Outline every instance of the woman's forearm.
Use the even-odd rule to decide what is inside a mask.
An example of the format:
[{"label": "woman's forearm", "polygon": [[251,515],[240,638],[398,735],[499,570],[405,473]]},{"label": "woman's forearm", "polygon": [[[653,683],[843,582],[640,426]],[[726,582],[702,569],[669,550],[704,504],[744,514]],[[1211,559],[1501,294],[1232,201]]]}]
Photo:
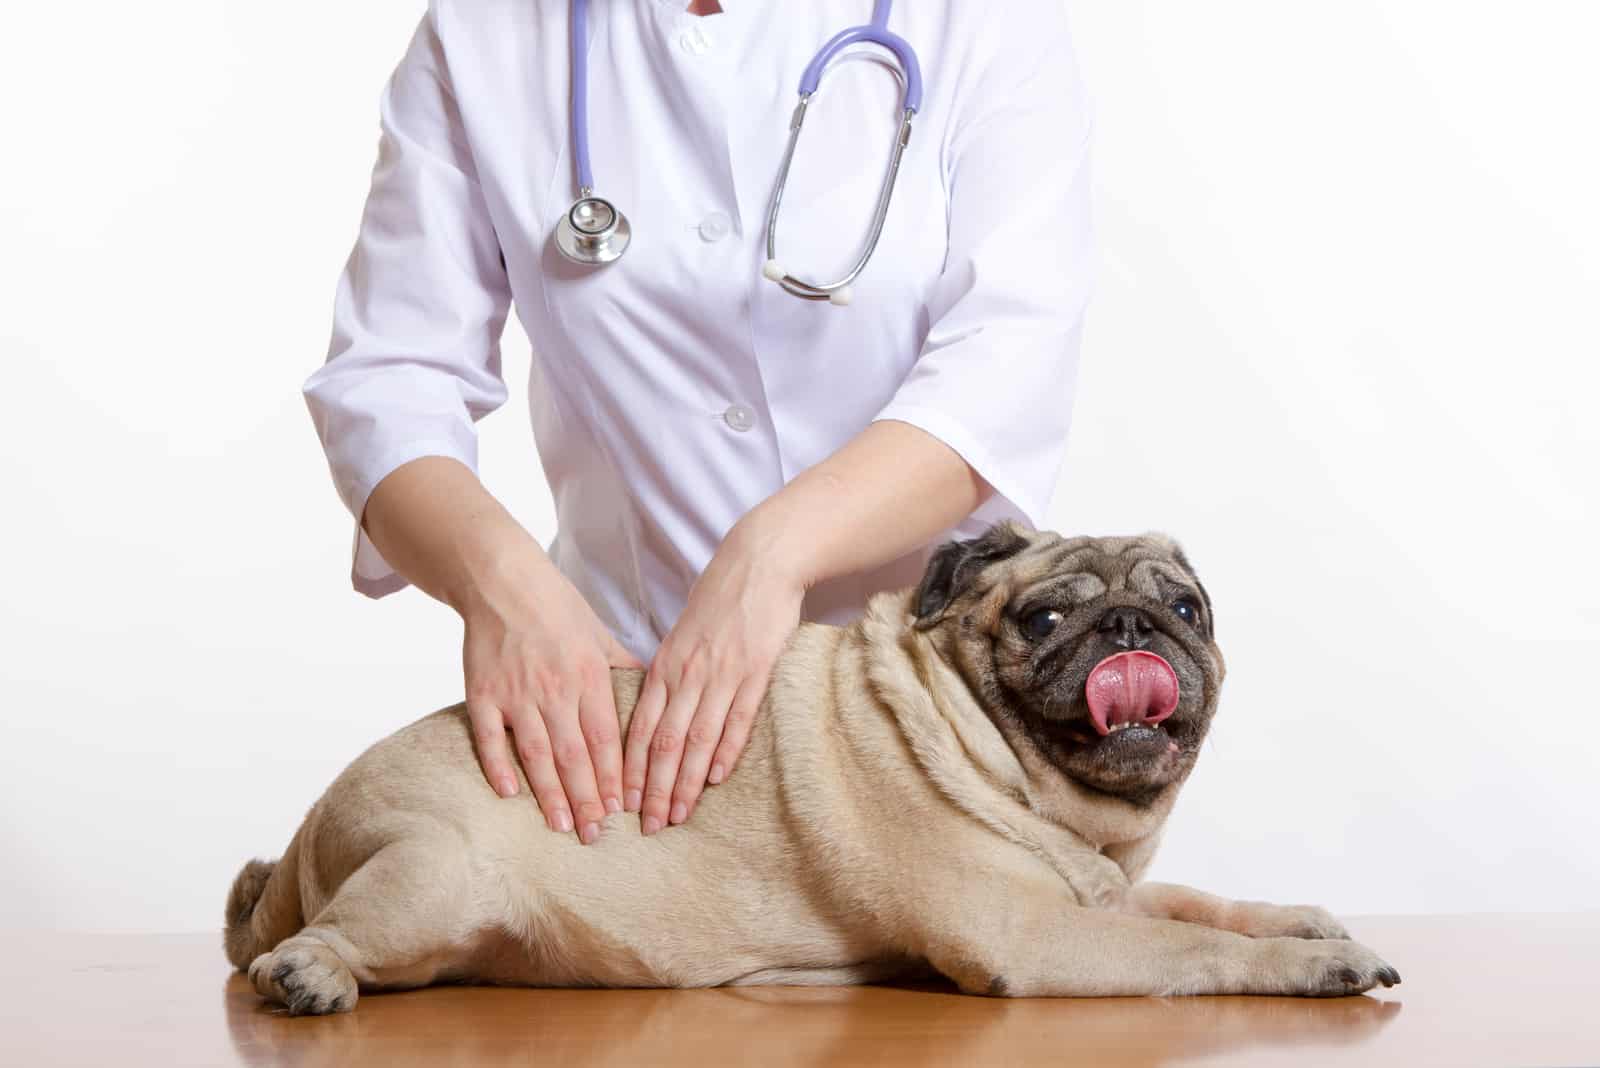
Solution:
[{"label": "woman's forearm", "polygon": [[827,459],[804,472],[749,513],[739,524],[738,536],[748,539],[748,548],[781,566],[794,569],[794,577],[806,587],[839,576],[867,570],[909,553],[969,515],[993,492],[990,487],[953,449],[918,427],[892,419],[873,423]]},{"label": "woman's forearm", "polygon": [[528,592],[536,580],[555,568],[539,544],[481,484],[474,472],[454,459],[428,455],[401,465],[382,480],[368,497],[362,523],[373,543],[396,571],[427,593],[466,615],[500,598]]}]

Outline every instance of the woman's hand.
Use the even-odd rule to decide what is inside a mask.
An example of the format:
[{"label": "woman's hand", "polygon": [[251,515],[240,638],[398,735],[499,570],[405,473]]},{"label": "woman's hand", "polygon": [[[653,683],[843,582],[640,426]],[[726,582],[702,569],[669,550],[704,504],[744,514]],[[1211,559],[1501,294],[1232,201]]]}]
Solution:
[{"label": "woman's hand", "polygon": [[806,586],[772,539],[744,520],[732,530],[691,590],[684,610],[660,646],[646,674],[628,732],[623,773],[626,809],[641,812],[642,833],[652,834],[667,823],[683,823],[693,811],[707,782],[719,784],[731,773],[748,740],[775,661],[798,622]]},{"label": "woman's hand", "polygon": [[609,668],[644,666],[614,639],[568,579],[543,556],[529,560],[492,584],[465,609],[464,663],[468,713],[480,762],[490,785],[504,797],[518,792],[514,758],[520,762],[548,825],[559,832],[577,830],[583,843],[596,841],[605,814],[621,811],[621,752],[618,723]]}]

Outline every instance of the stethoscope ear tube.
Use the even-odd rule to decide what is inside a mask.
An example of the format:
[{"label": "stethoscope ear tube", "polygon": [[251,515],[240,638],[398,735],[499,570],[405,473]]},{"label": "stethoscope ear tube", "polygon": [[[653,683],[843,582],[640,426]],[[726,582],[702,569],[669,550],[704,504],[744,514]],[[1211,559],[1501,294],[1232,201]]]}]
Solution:
[{"label": "stethoscope ear tube", "polygon": [[803,90],[791,120],[790,133],[767,217],[766,244],[767,260],[762,274],[791,294],[809,300],[827,300],[837,305],[846,305],[852,300],[851,285],[866,266],[881,236],[903,154],[910,140],[915,109],[909,105],[904,108],[901,123],[895,136],[887,169],[879,194],[865,244],[857,260],[848,272],[836,281],[828,283],[809,283],[788,272],[778,259],[776,231],[783,194],[812,93]]}]

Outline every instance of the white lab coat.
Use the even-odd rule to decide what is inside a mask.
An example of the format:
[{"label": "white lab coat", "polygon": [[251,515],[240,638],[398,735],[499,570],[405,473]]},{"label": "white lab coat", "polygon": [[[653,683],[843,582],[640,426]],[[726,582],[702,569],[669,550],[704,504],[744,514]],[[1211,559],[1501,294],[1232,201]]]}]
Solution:
[{"label": "white lab coat", "polygon": [[[535,349],[529,400],[537,446],[559,519],[548,553],[626,648],[647,660],[681,611],[691,585],[736,519],[879,418],[915,424],[956,450],[998,492],[971,517],[919,551],[870,571],[819,584],[804,601],[804,618],[845,623],[875,590],[915,584],[932,545],[1008,516],[1039,526],[1062,463],[1072,403],[1081,319],[1091,280],[1087,160],[1089,114],[1059,0],[1009,0],[1005,5],[901,0],[889,24],[918,50],[926,88],[880,243],[847,308],[799,300],[762,278],[766,216],[802,69],[833,32],[868,20],[867,0],[722,0],[724,14],[689,16],[686,0],[602,0],[591,5],[589,114],[595,187],[631,218],[634,242],[618,262],[596,269],[566,263],[550,234],[576,194],[569,122],[568,4],[551,0],[434,0],[382,96],[380,150],[357,242],[338,286],[330,357],[303,389],[342,500],[358,519],[373,487],[397,466],[423,455],[450,456],[476,469],[475,421],[506,401],[497,339],[513,306]],[[835,278],[860,249],[898,119],[899,80],[875,47],[864,46],[836,62],[813,100],[783,204],[777,258],[801,278]],[[356,524],[352,580],[359,591],[378,597],[405,586]]]}]

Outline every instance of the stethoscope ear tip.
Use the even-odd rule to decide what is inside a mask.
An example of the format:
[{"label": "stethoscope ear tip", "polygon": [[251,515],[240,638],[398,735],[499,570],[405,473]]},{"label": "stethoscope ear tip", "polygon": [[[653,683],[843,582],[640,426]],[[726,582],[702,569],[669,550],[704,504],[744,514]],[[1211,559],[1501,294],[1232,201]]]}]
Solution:
[{"label": "stethoscope ear tip", "polygon": [[824,290],[803,285],[801,290],[790,289],[787,282],[788,276],[786,269],[775,259],[767,259],[763,265],[761,273],[765,278],[809,299],[822,299],[825,292],[827,301],[836,306],[848,306],[853,301],[853,288],[847,284],[831,290]]}]

